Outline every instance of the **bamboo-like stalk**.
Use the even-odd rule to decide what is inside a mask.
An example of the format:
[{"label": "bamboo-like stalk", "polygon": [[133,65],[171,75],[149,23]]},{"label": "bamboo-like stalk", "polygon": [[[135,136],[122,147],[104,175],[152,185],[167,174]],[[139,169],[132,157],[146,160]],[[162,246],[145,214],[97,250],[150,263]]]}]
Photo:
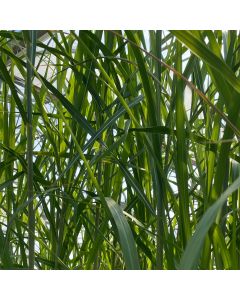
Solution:
[{"label": "bamboo-like stalk", "polygon": [[26,126],[27,134],[27,155],[26,153],[27,161],[27,187],[28,203],[29,201],[28,208],[28,215],[29,245],[29,269],[34,269],[35,255],[35,223],[34,200],[33,177],[33,148],[34,140],[33,142],[32,115],[32,82],[34,59],[35,51],[34,47],[36,35],[36,32],[30,30],[27,40],[27,68],[26,89],[26,93],[27,115],[27,122]]},{"label": "bamboo-like stalk", "polygon": [[[159,187],[159,193],[157,193],[157,246],[156,265],[157,269],[163,269],[163,265],[164,265],[163,261],[164,239],[164,224],[165,220],[164,211],[164,207],[165,189],[163,181],[161,179],[160,174],[157,174],[158,183]],[[157,82],[156,89],[156,103],[157,119],[157,123],[160,127],[162,124],[162,119],[161,108],[163,99],[161,91],[162,89],[161,82],[162,70],[162,66],[156,61],[156,74],[159,79],[159,85]],[[157,29],[156,34],[156,56],[162,61],[162,31]],[[162,160],[162,139],[159,139],[160,157],[161,165],[163,165]]]}]

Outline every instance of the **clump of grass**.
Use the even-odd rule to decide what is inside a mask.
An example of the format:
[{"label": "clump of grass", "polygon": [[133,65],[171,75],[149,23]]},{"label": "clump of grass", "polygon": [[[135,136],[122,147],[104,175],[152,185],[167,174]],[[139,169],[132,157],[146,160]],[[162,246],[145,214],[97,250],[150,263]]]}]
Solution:
[{"label": "clump of grass", "polygon": [[238,31],[112,31],[26,31],[20,32],[0,31],[0,245],[0,268],[9,269],[239,269],[239,162],[239,113],[240,109],[239,48],[240,35]]}]

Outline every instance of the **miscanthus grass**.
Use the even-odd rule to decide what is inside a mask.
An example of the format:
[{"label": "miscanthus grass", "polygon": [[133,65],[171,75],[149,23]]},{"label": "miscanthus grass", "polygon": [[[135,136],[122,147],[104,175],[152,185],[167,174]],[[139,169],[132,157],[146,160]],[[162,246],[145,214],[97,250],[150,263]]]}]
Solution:
[{"label": "miscanthus grass", "polygon": [[162,269],[240,269],[240,223],[239,219],[240,197],[240,146],[240,77],[240,38],[239,31],[121,31],[0,31],[0,269],[7,269]]}]

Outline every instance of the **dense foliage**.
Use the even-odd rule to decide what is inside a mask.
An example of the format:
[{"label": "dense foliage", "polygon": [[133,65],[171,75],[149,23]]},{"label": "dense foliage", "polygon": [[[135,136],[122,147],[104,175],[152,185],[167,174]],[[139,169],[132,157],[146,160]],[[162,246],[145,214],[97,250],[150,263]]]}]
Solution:
[{"label": "dense foliage", "polygon": [[240,269],[239,173],[240,101],[240,35],[238,31],[91,31],[0,31],[0,268],[5,269],[222,269]]}]

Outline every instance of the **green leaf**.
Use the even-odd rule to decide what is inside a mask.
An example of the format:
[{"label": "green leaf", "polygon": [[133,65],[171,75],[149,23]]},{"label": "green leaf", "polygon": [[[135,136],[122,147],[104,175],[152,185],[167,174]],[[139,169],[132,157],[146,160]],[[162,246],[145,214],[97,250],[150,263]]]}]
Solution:
[{"label": "green leaf", "polygon": [[183,31],[171,30],[171,31],[177,38],[179,40],[183,43],[196,55],[202,59],[208,64],[214,68],[221,76],[223,75],[226,81],[239,93],[240,93],[240,80],[236,77],[234,73],[225,62],[221,59],[205,46],[205,44],[198,38],[190,32],[188,31]]},{"label": "green leaf", "polygon": [[118,164],[125,178],[128,183],[136,192],[139,198],[139,200],[141,200],[147,209],[154,215],[156,214],[155,211],[149,201],[145,194],[143,189],[136,179],[135,179],[123,164],[119,161],[118,160]]},{"label": "green leaf", "polygon": [[5,81],[9,86],[12,94],[15,100],[22,118],[25,124],[27,122],[27,118],[26,113],[24,109],[23,105],[18,95],[18,93],[9,73],[1,57],[0,55],[0,72]]},{"label": "green leaf", "polygon": [[113,218],[116,225],[120,242],[121,247],[126,265],[126,268],[132,270],[139,270],[140,268],[139,264],[137,251],[134,239],[129,225],[124,215],[122,210],[118,204],[112,199],[107,197],[107,199],[105,196],[106,202]]},{"label": "green leaf", "polygon": [[211,226],[215,221],[219,211],[223,206],[229,196],[235,191],[239,188],[240,184],[240,177],[234,181],[224,192],[220,197],[205,213],[200,221],[197,225],[195,232],[189,241],[185,250],[182,256],[180,264],[179,269],[194,269],[197,267],[201,253],[201,251],[204,241],[206,235]]}]

